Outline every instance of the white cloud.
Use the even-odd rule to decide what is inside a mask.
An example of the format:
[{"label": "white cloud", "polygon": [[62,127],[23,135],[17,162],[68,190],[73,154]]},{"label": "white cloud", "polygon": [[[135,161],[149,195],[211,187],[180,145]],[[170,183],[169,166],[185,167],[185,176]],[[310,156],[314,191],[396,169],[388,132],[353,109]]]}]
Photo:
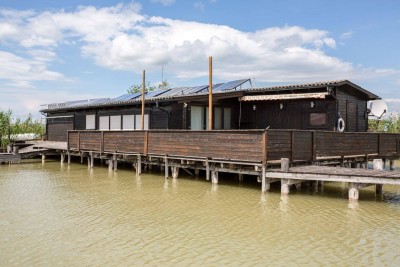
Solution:
[{"label": "white cloud", "polygon": [[175,0],[151,0],[151,2],[156,3],[160,3],[165,6],[167,6],[171,5],[175,3]]},{"label": "white cloud", "polygon": [[340,39],[348,39],[352,37],[353,33],[353,31],[349,31],[349,32],[342,33],[340,37]]},{"label": "white cloud", "polygon": [[[129,5],[120,4],[110,7],[97,8],[92,6],[82,6],[73,11],[60,10],[43,12],[0,10],[0,42],[4,44],[16,43],[30,55],[32,59],[25,59],[12,54],[14,58],[14,70],[0,66],[0,77],[14,84],[24,82],[28,85],[37,80],[48,80],[63,79],[62,74],[48,70],[48,63],[58,58],[55,49],[63,45],[75,46],[79,48],[83,56],[93,60],[98,65],[109,69],[133,71],[140,73],[142,69],[159,71],[161,65],[166,65],[173,79],[190,79],[207,76],[207,58],[212,55],[214,59],[214,74],[217,78],[225,80],[249,77],[254,77],[261,82],[294,82],[336,79],[370,79],[374,77],[386,77],[398,74],[398,70],[388,69],[368,69],[329,55],[329,50],[336,48],[337,42],[324,30],[290,26],[266,28],[253,32],[243,32],[227,26],[169,19],[161,17],[152,17],[141,14],[140,5],[134,3]],[[154,0],[163,4],[173,4],[171,0]],[[347,39],[353,33],[348,31],[341,36]],[[200,8],[204,8],[204,2],[198,1]]]}]

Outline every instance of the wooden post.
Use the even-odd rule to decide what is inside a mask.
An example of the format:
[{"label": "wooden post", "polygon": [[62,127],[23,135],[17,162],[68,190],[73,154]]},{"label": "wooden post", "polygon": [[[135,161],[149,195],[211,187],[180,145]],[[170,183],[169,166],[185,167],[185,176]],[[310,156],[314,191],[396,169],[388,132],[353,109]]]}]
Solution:
[{"label": "wooden post", "polygon": [[290,162],[288,158],[281,158],[281,171],[286,172],[290,171],[289,170],[289,162]]},{"label": "wooden post", "polygon": [[[374,170],[378,170],[382,171],[383,169],[383,163],[382,159],[374,159],[373,162],[373,168]],[[383,190],[383,185],[381,184],[376,184],[375,187],[375,195],[378,196],[382,196]]]},{"label": "wooden post", "polygon": [[61,156],[61,164],[63,164],[65,160],[65,155],[63,151],[60,156]]},{"label": "wooden post", "polygon": [[142,168],[141,157],[142,156],[138,155],[137,160],[137,167],[136,171],[137,169],[137,174],[139,174],[139,176],[142,172]]},{"label": "wooden post", "polygon": [[114,152],[113,157],[113,167],[114,171],[117,171],[117,167],[118,163],[117,160],[117,156]]},{"label": "wooden post", "polygon": [[171,171],[173,179],[174,179],[178,178],[179,172],[179,167],[171,167]]},{"label": "wooden post", "polygon": [[210,180],[210,166],[208,161],[208,157],[206,160],[206,179],[207,181]]},{"label": "wooden post", "polygon": [[67,155],[67,160],[69,166],[71,162],[71,154],[68,150]]},{"label": "wooden post", "polygon": [[46,156],[45,154],[42,154],[42,164],[46,163],[45,162]]},{"label": "wooden post", "polygon": [[290,191],[290,180],[288,179],[281,179],[281,194],[284,195],[288,195]]},{"label": "wooden post", "polygon": [[108,162],[108,167],[109,171],[112,171],[113,169],[113,159],[109,159]]},{"label": "wooden post", "polygon": [[312,131],[312,161],[316,161],[316,146],[317,140],[316,131]]},{"label": "wooden post", "polygon": [[94,159],[93,152],[90,152],[90,167],[93,168],[94,166]]},{"label": "wooden post", "polygon": [[144,122],[145,106],[145,70],[143,70],[142,79],[142,110],[141,119],[142,117],[141,125],[141,129],[144,130]]},{"label": "wooden post", "polygon": [[266,169],[264,164],[263,164],[262,168],[261,172],[262,170],[262,191],[263,193],[267,191],[266,180]]},{"label": "wooden post", "polygon": [[349,200],[358,200],[359,198],[359,185],[356,183],[349,183],[349,191],[348,196],[349,194]]},{"label": "wooden post", "polygon": [[390,160],[390,170],[394,170],[394,160]]},{"label": "wooden post", "polygon": [[88,155],[87,160],[88,169],[89,168],[91,168],[91,162],[90,155]]},{"label": "wooden post", "polygon": [[213,170],[212,172],[211,170],[211,175],[212,183],[214,184],[218,184],[218,172]]},{"label": "wooden post", "polygon": [[365,154],[365,158],[364,167],[366,169],[368,169],[368,154]]},{"label": "wooden post", "polygon": [[238,176],[240,184],[241,183],[243,182],[243,174],[239,173]]},{"label": "wooden post", "polygon": [[209,122],[208,129],[211,130],[213,129],[212,124],[213,126],[213,100],[212,91],[213,87],[212,82],[212,58],[210,55],[209,60]]},{"label": "wooden post", "polygon": [[169,173],[168,160],[167,156],[166,154],[164,158],[165,166],[165,178],[166,180],[169,176]]}]

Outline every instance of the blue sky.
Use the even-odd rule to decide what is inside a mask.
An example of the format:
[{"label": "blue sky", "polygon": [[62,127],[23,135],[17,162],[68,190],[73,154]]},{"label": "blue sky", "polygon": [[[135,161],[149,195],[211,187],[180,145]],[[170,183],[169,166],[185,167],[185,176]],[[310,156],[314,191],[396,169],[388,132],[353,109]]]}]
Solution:
[{"label": "blue sky", "polygon": [[400,111],[400,51],[400,2],[395,0],[311,1],[292,0],[270,1],[187,0],[97,1],[71,0],[67,1],[39,0],[32,1],[2,0],[0,6],[0,109],[11,108],[16,115],[37,114],[41,104],[101,97],[115,97],[125,93],[130,85],[141,83],[141,70],[146,68],[147,80],[156,85],[161,79],[161,69],[164,68],[164,78],[174,86],[207,84],[208,56],[214,56],[214,81],[219,82],[245,78],[254,78],[257,86],[348,79],[385,98],[391,108]]}]

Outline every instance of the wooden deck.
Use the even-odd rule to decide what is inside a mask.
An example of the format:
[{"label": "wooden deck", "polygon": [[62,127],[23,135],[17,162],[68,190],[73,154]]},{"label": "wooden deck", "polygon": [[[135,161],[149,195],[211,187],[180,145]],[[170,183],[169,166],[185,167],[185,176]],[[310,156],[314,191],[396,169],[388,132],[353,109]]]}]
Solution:
[{"label": "wooden deck", "polygon": [[329,181],[336,182],[344,182],[368,184],[383,184],[400,185],[400,171],[390,171],[354,168],[333,167],[319,166],[313,166],[302,166],[289,168],[289,172],[285,172],[280,169],[267,169],[266,176],[268,178],[290,179],[299,180]]},{"label": "wooden deck", "polygon": [[68,131],[68,150],[79,151],[92,151],[102,153],[125,153],[146,155],[164,155],[182,157],[217,159],[231,161],[239,161],[266,164],[272,164],[282,158],[289,158],[291,162],[312,162],[338,159],[369,160],[376,158],[396,159],[400,157],[400,134],[372,133],[346,133],[315,131],[287,130],[269,130],[201,131],[171,130],[153,130],[149,131]]}]

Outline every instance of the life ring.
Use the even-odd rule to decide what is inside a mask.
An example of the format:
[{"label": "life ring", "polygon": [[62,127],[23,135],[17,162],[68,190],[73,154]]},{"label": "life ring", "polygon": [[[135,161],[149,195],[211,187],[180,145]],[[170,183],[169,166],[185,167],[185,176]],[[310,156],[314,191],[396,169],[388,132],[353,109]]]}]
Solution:
[{"label": "life ring", "polygon": [[341,118],[338,119],[338,124],[337,128],[338,132],[343,132],[345,129],[345,121]]}]

